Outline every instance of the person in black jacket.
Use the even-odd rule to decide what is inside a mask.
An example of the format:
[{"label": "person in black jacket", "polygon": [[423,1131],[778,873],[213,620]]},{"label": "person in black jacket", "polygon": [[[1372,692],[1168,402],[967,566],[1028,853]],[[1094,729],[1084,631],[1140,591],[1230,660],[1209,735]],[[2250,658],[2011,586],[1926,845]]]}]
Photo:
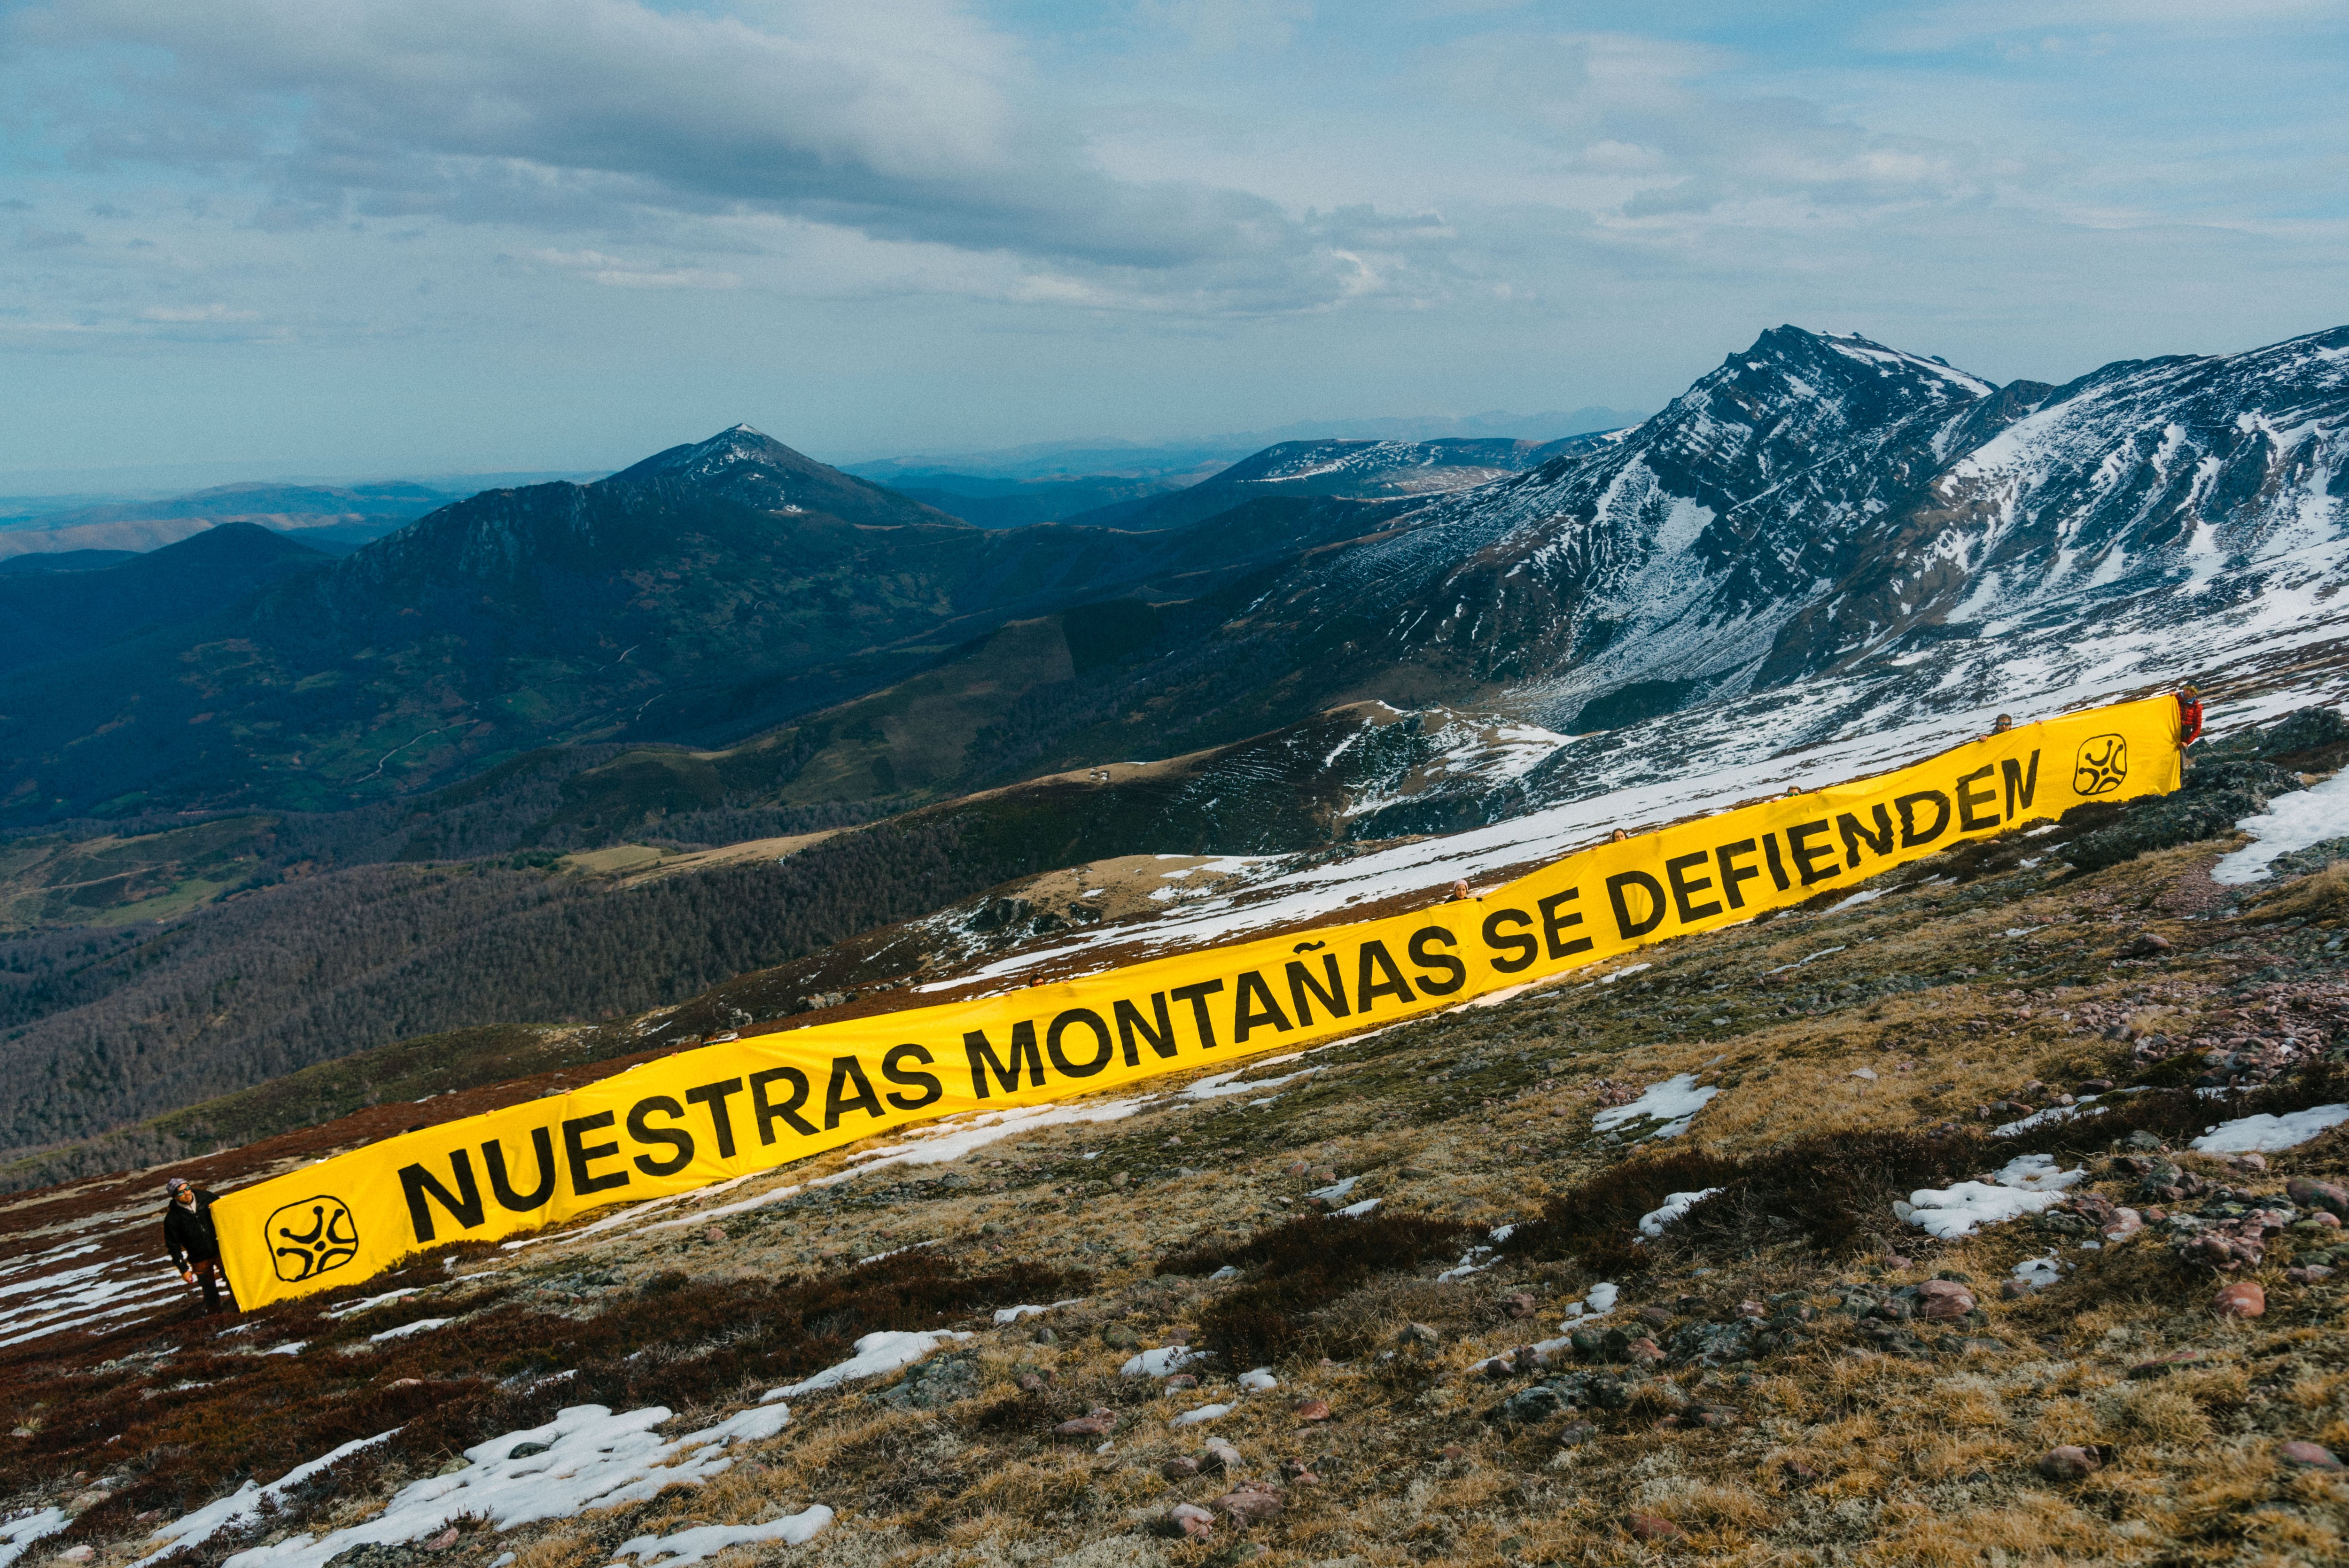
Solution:
[{"label": "person in black jacket", "polygon": [[197,1189],[182,1178],[173,1177],[167,1183],[168,1202],[163,1224],[165,1244],[173,1264],[190,1284],[201,1284],[208,1314],[218,1311],[222,1280],[219,1244],[211,1212],[216,1197],[207,1191]]}]

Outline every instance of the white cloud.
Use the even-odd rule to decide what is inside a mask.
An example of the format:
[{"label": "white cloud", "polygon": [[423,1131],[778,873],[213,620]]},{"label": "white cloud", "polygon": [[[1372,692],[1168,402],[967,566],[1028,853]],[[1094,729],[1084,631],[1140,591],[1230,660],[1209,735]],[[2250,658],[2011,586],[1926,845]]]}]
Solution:
[{"label": "white cloud", "polygon": [[1311,248],[1275,204],[1243,191],[1178,181],[1118,181],[1099,170],[1073,129],[1041,110],[1018,46],[948,0],[861,0],[861,5],[773,4],[751,19],[698,12],[661,12],[632,0],[58,0],[18,20],[19,36],[55,47],[104,46],[162,53],[171,71],[143,70],[123,109],[93,118],[75,152],[86,159],[263,168],[274,191],[264,222],[289,229],[366,215],[594,229],[685,213],[785,212],[873,235],[1102,265],[1165,268],[1249,259],[1278,262]]}]

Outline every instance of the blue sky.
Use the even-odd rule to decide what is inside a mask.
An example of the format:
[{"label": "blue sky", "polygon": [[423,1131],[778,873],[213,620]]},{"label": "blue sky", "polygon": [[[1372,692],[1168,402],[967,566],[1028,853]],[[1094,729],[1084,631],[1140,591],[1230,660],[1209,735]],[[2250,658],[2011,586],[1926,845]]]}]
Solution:
[{"label": "blue sky", "polygon": [[1166,0],[649,4],[616,0],[40,0],[0,5],[0,476],[28,470],[210,461],[315,474],[611,466],[741,419],[833,459],[1083,438],[1165,438],[1344,417],[1653,406],[1778,322],[1865,334],[1992,377],[2062,380],[2114,358],[2240,348],[2349,320],[2349,0],[2070,0],[1949,5],[1579,5],[1495,0]]}]

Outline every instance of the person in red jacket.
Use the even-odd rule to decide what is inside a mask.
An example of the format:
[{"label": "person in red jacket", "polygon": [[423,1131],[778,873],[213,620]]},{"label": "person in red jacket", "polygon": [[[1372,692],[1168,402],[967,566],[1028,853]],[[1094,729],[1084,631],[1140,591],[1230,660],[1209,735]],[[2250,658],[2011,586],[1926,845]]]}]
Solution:
[{"label": "person in red jacket", "polygon": [[2178,695],[2179,713],[2179,745],[2182,749],[2189,747],[2202,735],[2204,712],[2198,687],[2189,682],[2181,687]]}]

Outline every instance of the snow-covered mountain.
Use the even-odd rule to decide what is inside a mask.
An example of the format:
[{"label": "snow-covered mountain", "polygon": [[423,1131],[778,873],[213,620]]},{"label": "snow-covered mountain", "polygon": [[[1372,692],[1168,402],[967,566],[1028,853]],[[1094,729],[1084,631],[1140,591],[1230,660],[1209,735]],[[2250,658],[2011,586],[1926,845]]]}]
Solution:
[{"label": "snow-covered mountain", "polygon": [[1868,341],[1782,327],[1764,334],[1646,422],[1516,476],[1429,504],[1390,537],[1357,547],[1290,583],[1257,613],[1268,620],[1350,624],[1358,649],[1379,665],[1446,665],[1550,724],[1583,730],[1867,667],[1889,676],[1909,662],[2010,666],[2043,655],[2073,671],[2114,656],[2116,632],[2158,639],[2147,678],[2177,678],[2229,655],[2251,613],[2264,636],[2320,613],[2298,597],[2340,581],[2344,511],[2332,486],[2349,440],[2349,327],[2238,355],[2114,364],[2060,388],[2024,381],[2001,387],[1940,362]]},{"label": "snow-covered mountain", "polygon": [[1534,469],[1560,455],[1589,450],[1602,437],[1584,435],[1545,443],[1502,438],[1448,438],[1423,441],[1331,438],[1282,442],[1268,447],[1187,488],[1116,503],[1075,515],[1070,521],[1127,529],[1154,530],[1185,526],[1265,497],[1336,497],[1369,500],[1433,497],[1464,491]]}]

